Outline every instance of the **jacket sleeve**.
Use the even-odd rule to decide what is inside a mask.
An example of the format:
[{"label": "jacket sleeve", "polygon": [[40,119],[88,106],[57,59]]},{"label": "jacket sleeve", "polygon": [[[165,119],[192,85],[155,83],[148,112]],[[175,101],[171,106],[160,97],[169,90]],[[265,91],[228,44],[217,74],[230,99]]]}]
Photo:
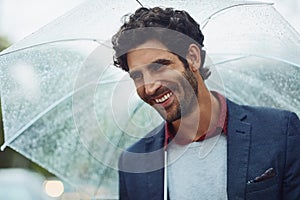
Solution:
[{"label": "jacket sleeve", "polygon": [[287,131],[286,136],[286,154],[285,167],[283,185],[283,199],[286,200],[296,200],[300,199],[300,144],[300,121],[296,114],[292,112],[289,116]]},{"label": "jacket sleeve", "polygon": [[124,177],[124,176],[123,172],[119,171],[119,200],[129,200],[128,194],[127,191],[125,182]]},{"label": "jacket sleeve", "polygon": [[126,173],[122,171],[123,154],[122,153],[119,159],[119,200],[129,200],[128,191],[127,193],[125,178],[125,174],[123,173]]}]

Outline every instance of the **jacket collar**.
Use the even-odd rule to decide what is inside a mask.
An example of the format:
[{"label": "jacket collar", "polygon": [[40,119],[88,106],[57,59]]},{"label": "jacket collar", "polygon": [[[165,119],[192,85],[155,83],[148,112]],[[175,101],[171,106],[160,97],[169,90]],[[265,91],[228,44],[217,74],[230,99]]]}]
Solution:
[{"label": "jacket collar", "polygon": [[147,187],[148,187],[146,192],[148,193],[149,199],[163,199],[164,191],[164,150],[165,128],[164,123],[163,123],[153,131],[149,134],[153,133],[152,136],[146,138],[145,143],[145,152],[155,152],[155,158],[152,159],[147,162],[153,166],[155,165],[157,170],[153,171],[147,173]]}]

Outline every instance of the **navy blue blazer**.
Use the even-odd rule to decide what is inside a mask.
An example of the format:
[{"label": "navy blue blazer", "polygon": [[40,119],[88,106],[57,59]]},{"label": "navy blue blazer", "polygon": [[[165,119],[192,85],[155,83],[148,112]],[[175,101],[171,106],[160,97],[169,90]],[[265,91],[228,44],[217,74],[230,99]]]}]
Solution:
[{"label": "navy blue blazer", "polygon": [[[241,106],[227,100],[228,116],[227,157],[227,194],[229,200],[300,200],[300,121],[296,114],[286,111],[261,107]],[[119,195],[121,200],[163,200],[163,184],[164,170],[163,166],[164,160],[163,148],[164,142],[164,124],[162,124],[132,146],[121,155],[119,162]],[[272,175],[261,181],[256,182],[250,181],[263,174],[269,168],[273,168]],[[142,154],[152,152],[150,157]]]}]

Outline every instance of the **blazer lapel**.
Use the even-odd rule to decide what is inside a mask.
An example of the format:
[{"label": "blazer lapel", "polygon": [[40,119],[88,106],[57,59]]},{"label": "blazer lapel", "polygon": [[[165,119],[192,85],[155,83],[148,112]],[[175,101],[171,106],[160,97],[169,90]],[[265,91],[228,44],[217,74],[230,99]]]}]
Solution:
[{"label": "blazer lapel", "polygon": [[236,199],[245,199],[246,184],[247,180],[248,163],[250,140],[251,124],[247,123],[243,121],[247,118],[246,112],[239,106],[228,100],[227,99],[228,111],[228,128],[227,151],[227,191],[229,200]]},{"label": "blazer lapel", "polygon": [[164,175],[164,151],[163,147],[164,143],[164,126],[160,126],[160,127],[159,131],[154,133],[156,134],[151,137],[148,137],[146,141],[145,142],[145,152],[152,152],[151,158],[153,157],[153,159],[150,159],[148,161],[149,172],[146,173],[148,190],[147,191],[149,199],[163,199],[163,192],[164,184],[163,186],[164,180],[163,181]]}]

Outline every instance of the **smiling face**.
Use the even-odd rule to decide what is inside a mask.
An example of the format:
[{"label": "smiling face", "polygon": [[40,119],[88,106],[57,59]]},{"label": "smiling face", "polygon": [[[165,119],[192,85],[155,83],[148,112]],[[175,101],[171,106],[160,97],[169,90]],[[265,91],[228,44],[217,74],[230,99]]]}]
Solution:
[{"label": "smiling face", "polygon": [[171,122],[176,121],[190,112],[197,106],[198,88],[198,81],[194,73],[189,67],[185,67],[178,57],[178,56],[168,51],[166,47],[161,43],[155,40],[150,40],[127,53],[127,59],[130,77],[133,79],[137,89],[137,92],[141,99],[155,108],[166,121]]}]

